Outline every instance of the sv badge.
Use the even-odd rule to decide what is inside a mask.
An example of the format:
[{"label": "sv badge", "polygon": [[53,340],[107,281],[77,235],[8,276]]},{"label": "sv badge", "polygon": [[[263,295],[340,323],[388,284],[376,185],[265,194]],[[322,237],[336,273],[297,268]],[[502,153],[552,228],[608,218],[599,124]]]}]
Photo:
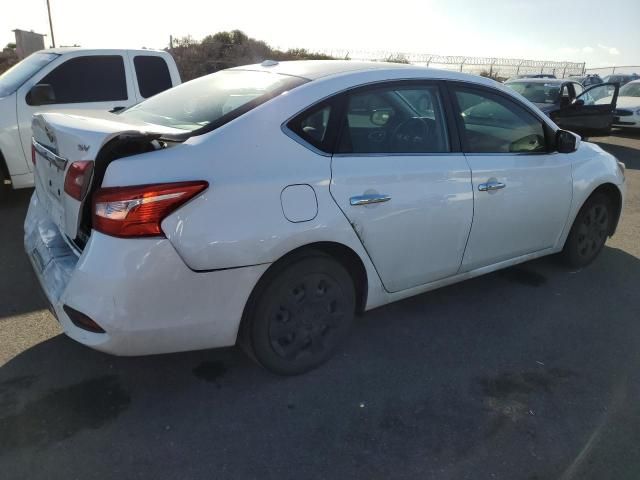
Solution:
[{"label": "sv badge", "polygon": [[90,147],[89,145],[79,144],[78,145],[78,150],[83,152],[87,152],[88,151]]}]

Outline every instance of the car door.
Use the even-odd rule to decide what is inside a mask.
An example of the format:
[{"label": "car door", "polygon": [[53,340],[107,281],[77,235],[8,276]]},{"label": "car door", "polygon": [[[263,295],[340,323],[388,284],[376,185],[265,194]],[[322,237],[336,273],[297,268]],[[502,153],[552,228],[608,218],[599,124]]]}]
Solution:
[{"label": "car door", "polygon": [[488,88],[459,83],[451,83],[451,96],[456,109],[463,150],[471,168],[474,199],[474,213],[473,224],[465,252],[461,271],[467,271],[491,265],[550,248],[555,246],[566,224],[572,197],[571,156],[554,153],[549,146],[551,134],[546,131],[543,120],[511,96]]},{"label": "car door", "polygon": [[556,111],[551,114],[551,119],[561,128],[575,132],[583,136],[607,135],[610,131],[614,116],[619,88],[616,83],[602,83],[586,89],[569,105]]},{"label": "car door", "polygon": [[447,122],[442,86],[435,82],[418,82],[404,81],[367,87],[344,94],[339,123],[341,127],[336,149],[331,161],[332,174],[330,192],[363,244],[388,291],[396,292],[456,274],[460,267],[473,216],[473,199],[470,169]]},{"label": "car door", "polygon": [[[37,75],[18,90],[17,104],[17,112],[20,137],[25,158],[31,158],[31,124],[33,113],[40,112],[76,110],[96,110],[105,112],[120,107],[126,107],[136,103],[135,94],[131,87],[132,82],[127,80],[128,71],[125,67],[125,60],[122,54],[106,51],[102,55],[94,55],[72,56],[45,73]],[[35,104],[31,97],[30,89],[37,84],[51,85],[56,99],[48,104]],[[31,169],[31,162],[28,162]]]}]

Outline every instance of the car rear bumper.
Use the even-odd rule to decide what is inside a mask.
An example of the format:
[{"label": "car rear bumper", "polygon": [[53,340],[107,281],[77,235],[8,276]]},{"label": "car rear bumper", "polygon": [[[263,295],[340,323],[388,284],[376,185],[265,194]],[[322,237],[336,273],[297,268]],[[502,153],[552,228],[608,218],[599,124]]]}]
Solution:
[{"label": "car rear bumper", "polygon": [[[75,340],[98,350],[118,355],[143,355],[229,346],[235,343],[244,306],[254,286],[269,265],[264,265],[207,272],[194,272],[188,268],[166,238],[123,239],[107,236],[94,231],[84,250],[80,256],[71,249],[56,226],[49,218],[33,194],[25,223],[25,249],[46,297],[66,334]],[[106,333],[94,333],[75,325],[63,309],[64,305],[83,313],[97,323]]]}]

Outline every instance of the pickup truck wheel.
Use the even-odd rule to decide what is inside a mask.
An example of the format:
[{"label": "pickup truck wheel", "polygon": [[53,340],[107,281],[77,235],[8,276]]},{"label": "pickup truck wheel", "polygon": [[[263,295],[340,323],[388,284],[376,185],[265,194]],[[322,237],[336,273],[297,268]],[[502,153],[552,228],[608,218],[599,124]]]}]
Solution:
[{"label": "pickup truck wheel", "polygon": [[574,222],[564,247],[562,254],[566,263],[572,268],[581,268],[590,264],[599,254],[603,248],[610,231],[611,223],[613,217],[611,203],[608,197],[603,194],[596,194],[583,205]]},{"label": "pickup truck wheel", "polygon": [[293,375],[303,373],[316,367],[328,360],[349,333],[355,313],[355,290],[351,276],[342,265],[331,257],[320,252],[308,255],[285,265],[270,278],[258,294],[252,310],[247,318],[248,338],[252,355],[259,363],[272,372],[283,375]]}]

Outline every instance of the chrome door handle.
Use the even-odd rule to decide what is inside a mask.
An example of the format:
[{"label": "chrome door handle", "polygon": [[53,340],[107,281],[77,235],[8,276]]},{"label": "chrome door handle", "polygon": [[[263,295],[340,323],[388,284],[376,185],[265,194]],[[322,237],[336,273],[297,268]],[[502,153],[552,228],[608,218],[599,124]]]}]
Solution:
[{"label": "chrome door handle", "polygon": [[490,182],[486,183],[483,183],[478,185],[478,190],[483,192],[486,191],[490,191],[499,190],[504,188],[507,186],[503,183],[499,182]]},{"label": "chrome door handle", "polygon": [[350,205],[355,206],[388,202],[386,201],[392,200],[390,196],[382,194],[363,194],[365,195],[354,196],[350,198]]}]

